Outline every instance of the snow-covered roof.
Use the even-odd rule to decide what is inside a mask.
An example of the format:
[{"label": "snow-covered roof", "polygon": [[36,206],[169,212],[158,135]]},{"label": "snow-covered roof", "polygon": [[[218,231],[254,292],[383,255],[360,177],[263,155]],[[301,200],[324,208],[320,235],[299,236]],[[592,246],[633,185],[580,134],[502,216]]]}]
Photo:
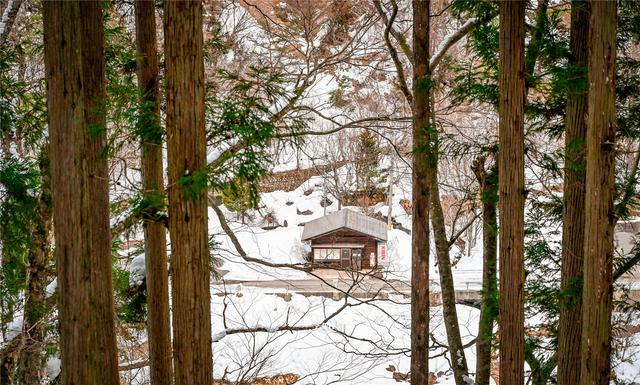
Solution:
[{"label": "snow-covered roof", "polygon": [[350,229],[383,241],[387,241],[387,228],[386,223],[349,209],[343,209],[339,211],[311,221],[305,224],[302,236],[302,240],[308,240],[343,228]]}]

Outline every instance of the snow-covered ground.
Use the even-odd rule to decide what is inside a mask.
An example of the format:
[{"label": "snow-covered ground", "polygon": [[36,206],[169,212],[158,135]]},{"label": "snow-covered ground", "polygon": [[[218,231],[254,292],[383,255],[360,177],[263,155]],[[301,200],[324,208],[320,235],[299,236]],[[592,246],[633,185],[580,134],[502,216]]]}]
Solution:
[{"label": "snow-covered ground", "polygon": [[[406,373],[409,369],[409,299],[397,297],[349,307],[326,324],[309,330],[276,332],[281,325],[319,325],[324,318],[343,305],[344,301],[293,294],[289,303],[272,290],[239,286],[212,286],[212,321],[214,332],[214,361],[215,375],[218,379],[226,372],[231,380],[251,366],[247,352],[258,352],[258,362],[265,358],[263,375],[292,372],[301,376],[299,384],[322,384],[331,383],[354,384],[396,384],[390,365],[399,373]],[[247,224],[241,224],[235,214],[225,210],[225,215],[248,255],[275,263],[301,263],[305,249],[300,240],[304,223],[338,210],[336,201],[324,208],[319,204],[325,195],[323,177],[313,177],[291,192],[279,191],[261,194],[261,214],[272,212],[281,226],[271,230],[262,230],[259,215]],[[219,245],[226,280],[278,280],[311,279],[306,273],[289,269],[274,269],[246,262],[239,257],[229,239],[222,230],[215,213],[211,210],[209,228]],[[451,256],[458,260],[453,269],[455,285],[458,290],[480,290],[482,281],[482,239],[478,236],[473,246],[465,252],[453,246]],[[411,236],[403,231],[395,229],[388,232],[388,247],[390,263],[386,270],[386,277],[409,281],[411,273]],[[625,342],[632,345],[614,365],[618,378],[633,382],[640,380],[640,369],[636,365],[640,352],[637,335]],[[458,306],[460,329],[465,343],[473,339],[477,332],[479,310],[465,306]],[[392,201],[394,219],[405,228],[410,228],[411,220],[400,203],[400,199],[410,199],[406,179],[398,182]],[[453,384],[448,357],[436,348],[429,369],[438,376],[438,384]],[[224,335],[221,309],[225,307],[222,301],[227,301],[226,329],[262,326],[271,333]],[[442,307],[435,307],[431,309],[433,335],[438,342],[446,344],[446,336],[441,318]],[[475,369],[475,344],[465,350],[469,368]],[[431,278],[437,291],[439,280],[437,266],[432,260]],[[619,252],[627,252],[629,240],[619,234]],[[388,215],[388,205],[379,204],[368,210]],[[214,295],[223,291],[231,294],[226,297]],[[350,298],[351,304],[358,301]]]},{"label": "snow-covered ground", "polygon": [[[272,355],[266,367],[266,374],[295,373],[301,376],[300,384],[318,383],[373,384],[391,384],[396,382],[387,368],[392,365],[400,372],[407,372],[409,368],[409,356],[406,351],[410,345],[410,305],[408,300],[400,297],[392,297],[388,299],[365,304],[353,299],[348,299],[349,307],[325,325],[307,331],[227,335],[214,345],[214,369],[216,377],[221,377],[225,372],[246,370],[250,358],[245,354],[253,344],[265,347],[264,355]],[[294,294],[289,302],[277,296],[264,294],[260,289],[244,287],[236,292],[232,287],[234,307],[228,307],[227,328],[244,328],[259,325],[271,330],[283,325],[312,326],[318,325],[328,316],[345,304],[345,300],[335,300],[318,297],[306,297]],[[462,330],[465,342],[472,340],[476,332],[477,312],[462,305],[459,309]],[[436,336],[444,336],[440,308],[434,308],[432,317],[435,327],[434,332]],[[444,356],[432,360],[430,370],[436,373],[440,371],[447,372],[449,365]],[[212,321],[214,333],[219,335],[223,328],[221,313],[213,312]],[[224,297],[213,296],[212,308],[223,308]],[[468,349],[470,364],[474,362],[472,349]],[[444,384],[449,383],[443,375]]]},{"label": "snow-covered ground", "polygon": [[[410,300],[397,296],[392,296],[388,299],[366,303],[353,299],[346,301],[351,305],[325,324],[321,325],[325,318],[345,305],[345,299],[337,300],[293,294],[289,301],[272,294],[265,294],[264,289],[233,285],[224,287],[212,286],[212,313],[214,372],[215,379],[225,377],[231,381],[250,377],[256,373],[266,376],[284,373],[293,373],[301,376],[297,384],[354,384],[389,385],[398,383],[393,377],[393,370],[401,375],[409,372],[410,322]],[[478,310],[465,306],[457,306],[463,343],[471,341],[477,332]],[[436,349],[431,352],[434,357],[430,362],[430,371],[437,376],[439,384],[448,385],[454,384],[447,357],[441,354],[443,349]],[[446,339],[440,306],[431,309],[432,330],[437,342],[445,344]],[[147,369],[126,374],[131,384],[142,384],[147,378]],[[222,313],[227,303],[224,317],[228,331],[262,327],[268,332],[225,334]],[[469,366],[475,368],[475,344],[465,350]],[[296,331],[277,331],[280,326],[308,326],[310,330]]]},{"label": "snow-covered ground", "polygon": [[[222,208],[231,227],[246,253],[250,256],[274,263],[289,264],[302,263],[305,248],[301,241],[301,237],[304,223],[330,213],[338,211],[338,202],[329,195],[332,204],[323,208],[320,203],[325,195],[322,176],[311,178],[293,191],[278,191],[261,194],[261,208],[255,215],[254,221],[247,220],[247,224],[242,224],[239,215]],[[229,238],[224,232],[214,211],[209,209],[209,232],[219,244],[218,253],[224,263],[221,269],[227,273],[223,277],[228,280],[258,280],[303,279],[309,278],[306,273],[290,269],[275,269],[256,264],[247,263],[238,254]],[[389,278],[410,280],[411,270],[411,236],[402,230],[394,229],[388,232],[389,265],[386,270]],[[482,258],[482,246],[480,242],[473,247],[469,256],[462,256],[453,270],[457,289],[479,290],[481,286]],[[400,192],[393,195],[392,212],[395,220],[406,228],[410,228],[411,221],[401,205],[400,200],[409,198]],[[281,227],[264,231],[259,217],[269,212],[273,213]],[[388,206],[383,204],[371,207],[372,211],[387,215]],[[431,280],[439,281],[437,266],[432,263]],[[354,210],[362,210],[358,207],[347,207]],[[309,215],[299,214],[311,211]],[[458,249],[454,245],[453,253]]]}]

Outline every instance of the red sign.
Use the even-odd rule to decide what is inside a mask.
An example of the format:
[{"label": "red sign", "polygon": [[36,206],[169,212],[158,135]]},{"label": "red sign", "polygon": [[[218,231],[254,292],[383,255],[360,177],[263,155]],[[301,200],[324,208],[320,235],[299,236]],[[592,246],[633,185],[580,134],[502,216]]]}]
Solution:
[{"label": "red sign", "polygon": [[379,259],[381,264],[385,264],[388,262],[387,257],[386,248],[386,244],[381,244],[379,247]]}]

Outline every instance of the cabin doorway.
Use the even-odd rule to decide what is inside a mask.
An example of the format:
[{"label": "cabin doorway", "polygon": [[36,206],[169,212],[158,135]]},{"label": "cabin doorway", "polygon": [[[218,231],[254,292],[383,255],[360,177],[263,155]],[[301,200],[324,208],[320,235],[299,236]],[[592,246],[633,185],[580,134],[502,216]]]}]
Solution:
[{"label": "cabin doorway", "polygon": [[344,268],[349,268],[351,265],[351,249],[346,248],[342,248],[344,249],[341,249],[341,267]]},{"label": "cabin doorway", "polygon": [[354,270],[358,270],[358,271],[362,269],[362,250],[360,249],[353,249],[352,252],[352,267]]}]

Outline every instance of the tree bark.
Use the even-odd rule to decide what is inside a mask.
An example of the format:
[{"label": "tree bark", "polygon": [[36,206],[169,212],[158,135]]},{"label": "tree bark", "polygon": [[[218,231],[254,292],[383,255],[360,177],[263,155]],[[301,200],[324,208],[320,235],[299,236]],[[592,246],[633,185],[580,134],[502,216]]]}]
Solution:
[{"label": "tree bark", "polygon": [[499,217],[500,229],[499,233],[500,303],[499,319],[500,331],[500,382],[511,385],[522,385],[524,381],[524,298],[523,294],[524,280],[524,106],[525,102],[524,63],[525,1],[502,1],[500,5],[500,22],[499,43],[500,47],[499,106],[499,154],[498,158],[499,180]]},{"label": "tree bark", "polygon": [[38,198],[36,212],[37,219],[33,233],[33,245],[29,255],[29,264],[28,269],[29,275],[24,314],[23,331],[24,345],[20,355],[19,383],[23,385],[40,385],[43,375],[42,366],[44,347],[44,332],[45,326],[44,319],[49,307],[46,302],[46,288],[49,278],[49,274],[47,270],[51,257],[52,202],[49,172],[48,150],[46,146],[40,157],[40,170],[42,182],[42,190]]},{"label": "tree bark", "polygon": [[[433,104],[431,104],[429,112],[432,129],[430,135],[431,145],[427,147],[427,156],[429,163],[427,170],[427,176],[430,187],[430,213],[436,249],[436,257],[439,273],[444,322],[454,378],[456,385],[463,385],[468,384],[468,366],[460,333],[456,305],[456,296],[449,252],[450,244],[447,238],[444,215],[440,199],[438,173],[438,158],[439,146]],[[433,94],[431,94],[430,104],[433,102]]]},{"label": "tree bark", "polygon": [[4,384],[10,385],[14,384],[15,375],[21,351],[24,345],[24,339],[22,335],[17,335],[12,340],[5,342],[0,352],[0,384],[6,385]]},{"label": "tree bark", "polygon": [[[585,190],[585,147],[587,107],[586,69],[588,62],[588,48],[590,4],[583,0],[573,0],[571,10],[570,49],[571,47],[570,66],[575,67],[580,78],[573,83],[578,84],[578,89],[570,90],[567,96],[565,128],[565,164],[563,229],[562,250],[560,313],[558,331],[558,385],[571,385],[580,383],[580,373],[582,298],[582,277],[584,262]],[[580,88],[583,81],[585,86]]]},{"label": "tree bark", "polygon": [[478,332],[478,339],[476,345],[476,385],[490,385],[491,357],[494,324],[498,310],[497,297],[497,236],[498,232],[497,213],[498,191],[497,180],[497,170],[485,170],[485,159],[481,158],[474,161],[472,168],[479,183],[482,203],[483,233],[483,263],[482,300],[480,308],[480,314]]},{"label": "tree bark", "polygon": [[429,165],[426,150],[430,144],[430,132],[429,117],[430,101],[429,38],[429,20],[430,0],[413,0],[413,44],[414,60],[413,83],[413,95],[414,105],[413,132],[412,211],[412,251],[411,352],[411,383],[415,385],[428,385],[429,321],[429,221],[430,187],[428,176],[428,169]]},{"label": "tree bark", "polygon": [[144,197],[150,210],[143,215],[145,244],[146,281],[148,309],[148,318],[147,322],[151,385],[170,385],[173,379],[171,353],[171,336],[169,307],[167,257],[165,227],[160,215],[164,201],[164,191],[162,153],[163,132],[160,125],[159,104],[159,78],[155,13],[155,3],[149,0],[136,0],[134,5],[135,9],[136,31],[138,87],[141,95],[140,116],[137,129],[141,142],[142,181],[144,188]]},{"label": "tree bark", "polygon": [[[119,375],[110,371],[116,369],[118,364],[115,328],[115,312],[113,296],[112,267],[109,209],[109,182],[107,158],[106,127],[106,95],[103,18],[102,13],[102,2],[97,0],[89,1],[82,0],[79,6],[81,22],[81,56],[84,108],[84,116],[86,123],[85,150],[87,162],[88,189],[90,201],[83,206],[90,221],[88,236],[89,243],[85,246],[85,255],[91,255],[91,263],[94,267],[95,275],[94,281],[96,297],[96,332],[98,336],[98,345],[104,362],[98,361],[101,375],[99,379],[102,384],[119,384]],[[106,374],[103,372],[107,367],[110,372]]]},{"label": "tree bark", "polygon": [[63,384],[112,385],[118,384],[117,358],[112,291],[107,162],[105,154],[105,123],[104,104],[105,95],[102,11],[100,1],[44,1],[44,28],[51,171],[55,241],[58,275],[60,342]]},{"label": "tree bark", "polygon": [[592,1],[591,6],[591,13],[589,39],[589,80],[587,134],[586,196],[589,206],[585,214],[584,280],[583,290],[581,367],[581,383],[587,385],[609,385],[610,375],[612,288],[613,234],[615,220],[614,205],[616,110],[615,106],[616,14],[616,1]]},{"label": "tree bark", "polygon": [[167,92],[167,122],[169,170],[169,222],[172,251],[172,279],[174,379],[176,385],[207,384],[212,382],[211,321],[210,313],[209,256],[207,240],[207,195],[205,166],[206,158],[206,147],[204,123],[204,74],[202,20],[202,3],[196,2],[166,1],[165,6],[164,22]]},{"label": "tree bark", "polygon": [[[431,199],[431,220],[436,248],[436,256],[438,265],[440,281],[443,312],[443,316],[454,377],[456,385],[463,385],[467,384],[466,378],[468,378],[468,367],[459,328],[456,306],[455,290],[449,254],[449,243],[447,239],[444,220],[444,216],[440,200],[437,175],[437,164],[429,168],[429,179]],[[437,157],[436,153],[431,156]]]}]

